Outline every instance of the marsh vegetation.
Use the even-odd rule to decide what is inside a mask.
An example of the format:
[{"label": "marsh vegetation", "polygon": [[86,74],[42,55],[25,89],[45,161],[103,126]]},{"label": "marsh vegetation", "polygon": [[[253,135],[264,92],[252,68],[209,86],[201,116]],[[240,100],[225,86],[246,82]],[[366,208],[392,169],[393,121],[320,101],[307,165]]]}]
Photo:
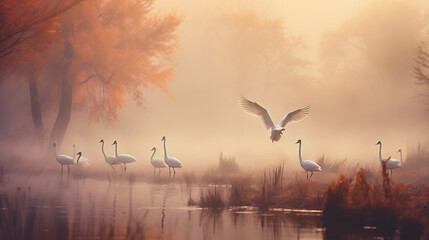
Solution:
[{"label": "marsh vegetation", "polygon": [[[145,239],[149,238],[158,239],[187,238],[185,236],[223,236],[229,240],[244,230],[259,234],[269,228],[263,235],[270,239],[279,239],[287,232],[308,236],[313,239],[380,237],[408,239],[419,239],[426,235],[429,212],[429,188],[424,184],[404,184],[399,181],[413,174],[413,170],[405,168],[391,177],[385,169],[357,169],[353,171],[347,166],[342,166],[340,173],[321,173],[310,180],[306,180],[304,171],[286,171],[283,163],[277,164],[262,171],[241,170],[234,157],[219,156],[219,164],[199,173],[188,171],[171,179],[166,175],[154,175],[149,172],[138,174],[134,172],[111,174],[106,177],[96,174],[92,175],[90,169],[84,172],[74,168],[70,175],[61,176],[57,171],[43,170],[23,171],[7,171],[3,166],[0,190],[1,220],[0,236],[4,239],[44,239],[48,238],[65,239]],[[196,224],[195,220],[200,222],[195,230],[181,228],[181,224]],[[367,173],[374,173],[374,180],[367,179]],[[232,231],[226,224],[236,224]],[[235,166],[234,172],[224,167]]]}]

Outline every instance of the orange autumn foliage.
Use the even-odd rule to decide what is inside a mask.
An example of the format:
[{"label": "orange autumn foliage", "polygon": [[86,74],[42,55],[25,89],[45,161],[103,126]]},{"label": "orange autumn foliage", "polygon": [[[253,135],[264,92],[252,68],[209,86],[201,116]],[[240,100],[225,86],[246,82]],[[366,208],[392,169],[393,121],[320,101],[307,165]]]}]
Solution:
[{"label": "orange autumn foliage", "polygon": [[172,78],[171,57],[177,49],[177,39],[175,31],[182,20],[174,14],[160,15],[153,11],[154,0],[49,0],[5,0],[0,2],[0,74],[3,79],[14,73],[23,76],[29,81],[36,81],[40,92],[50,95],[49,107],[53,107],[61,95],[62,80],[66,79],[72,88],[74,109],[87,112],[90,119],[94,121],[104,121],[108,123],[118,119],[118,110],[126,106],[126,96],[130,94],[141,107],[144,101],[142,87],[153,87],[165,92],[168,92],[168,83]]},{"label": "orange autumn foliage", "polygon": [[[58,21],[62,14],[82,2],[84,0],[4,0],[0,2],[0,69],[1,79],[7,78],[10,74],[15,73],[26,68],[29,61],[39,58],[46,53],[47,49],[56,39],[58,35],[58,29],[59,25]],[[36,68],[40,68],[42,64],[38,64]],[[40,63],[38,60],[32,63]]]},{"label": "orange autumn foliage", "polygon": [[171,68],[168,64],[177,46],[175,31],[182,19],[173,14],[162,16],[153,13],[153,0],[136,0],[132,1],[114,0],[107,1],[99,0],[85,2],[68,12],[60,22],[61,33],[61,39],[50,54],[50,62],[55,63],[65,62],[63,54],[66,44],[70,45],[72,55],[70,68],[67,75],[68,80],[73,88],[73,98],[76,109],[86,111],[91,120],[110,122],[118,119],[118,110],[126,105],[126,97],[129,93],[141,107],[144,101],[142,87],[153,86],[163,91],[168,91],[168,82],[172,79],[173,73]]}]

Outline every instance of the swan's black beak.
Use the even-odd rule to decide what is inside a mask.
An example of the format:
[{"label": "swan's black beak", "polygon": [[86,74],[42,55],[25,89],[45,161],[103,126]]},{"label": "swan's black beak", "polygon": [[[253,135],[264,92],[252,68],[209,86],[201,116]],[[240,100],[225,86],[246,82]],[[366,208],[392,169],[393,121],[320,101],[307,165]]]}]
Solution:
[{"label": "swan's black beak", "polygon": [[282,131],[281,130],[280,134],[283,135]]}]

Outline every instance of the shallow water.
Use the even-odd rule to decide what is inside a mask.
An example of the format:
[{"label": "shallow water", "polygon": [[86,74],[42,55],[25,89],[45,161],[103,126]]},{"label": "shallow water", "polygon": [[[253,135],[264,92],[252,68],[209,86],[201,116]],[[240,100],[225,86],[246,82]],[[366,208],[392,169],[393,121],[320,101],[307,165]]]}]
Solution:
[{"label": "shallow water", "polygon": [[18,210],[18,220],[11,223],[24,226],[15,233],[13,230],[3,231],[13,235],[30,235],[35,239],[45,239],[53,237],[61,239],[123,239],[135,236],[143,236],[147,239],[323,239],[323,232],[320,228],[320,212],[279,209],[266,213],[259,213],[254,209],[245,207],[215,211],[186,206],[189,198],[198,199],[200,186],[186,187],[174,182],[163,184],[152,184],[125,180],[121,181],[113,181],[110,185],[108,180],[94,179],[74,179],[66,176],[62,177],[54,175],[43,176],[39,174],[30,176],[26,175],[13,175],[9,177],[8,183],[0,187],[0,194],[7,193],[9,205],[3,204],[1,211],[2,217],[10,222],[11,217],[4,217],[6,213],[10,214]]}]

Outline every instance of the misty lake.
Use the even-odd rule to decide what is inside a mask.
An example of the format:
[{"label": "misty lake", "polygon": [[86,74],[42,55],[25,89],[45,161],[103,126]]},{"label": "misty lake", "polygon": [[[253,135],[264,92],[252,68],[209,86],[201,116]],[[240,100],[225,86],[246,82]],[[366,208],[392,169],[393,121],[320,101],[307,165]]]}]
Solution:
[{"label": "misty lake", "polygon": [[296,211],[290,212],[280,209],[274,211],[262,213],[254,209],[246,207],[221,210],[209,210],[196,207],[188,207],[188,200],[190,195],[193,199],[198,199],[202,187],[198,186],[187,187],[173,181],[168,183],[157,184],[129,181],[128,179],[109,181],[105,179],[75,178],[53,174],[38,174],[25,175],[17,174],[9,175],[5,184],[0,187],[1,214],[3,239],[29,239],[48,239],[52,238],[65,239],[128,239],[132,238],[141,239],[298,239],[323,239],[319,212]]}]

